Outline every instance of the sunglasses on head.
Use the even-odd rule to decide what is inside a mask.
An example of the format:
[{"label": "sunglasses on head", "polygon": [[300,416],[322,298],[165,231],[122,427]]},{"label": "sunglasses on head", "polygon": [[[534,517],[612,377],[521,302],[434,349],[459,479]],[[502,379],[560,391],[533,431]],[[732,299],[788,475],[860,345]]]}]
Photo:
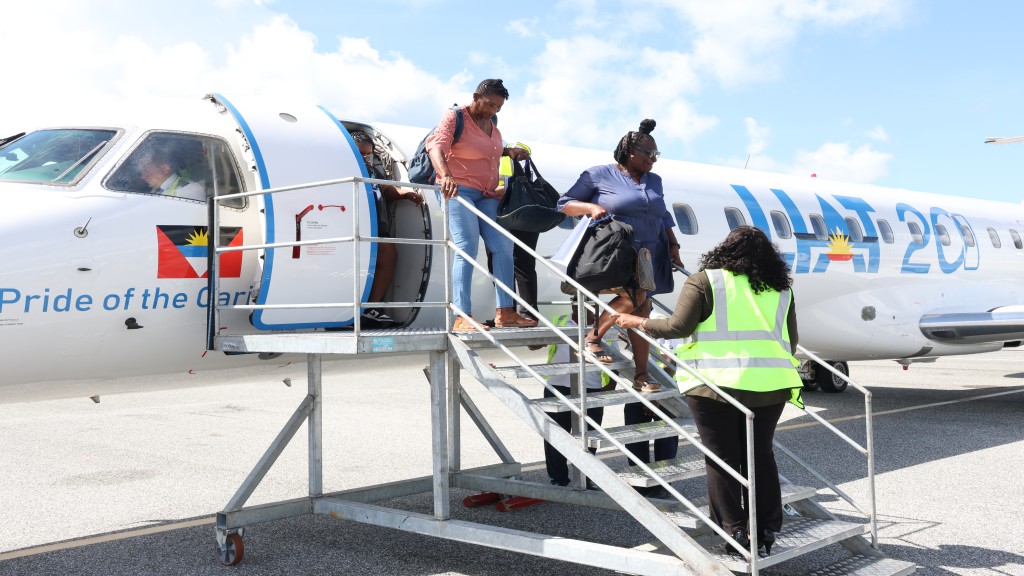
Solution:
[{"label": "sunglasses on head", "polygon": [[634,146],[634,151],[639,152],[645,154],[652,160],[657,160],[660,155],[660,151],[656,149],[645,148],[638,146]]}]

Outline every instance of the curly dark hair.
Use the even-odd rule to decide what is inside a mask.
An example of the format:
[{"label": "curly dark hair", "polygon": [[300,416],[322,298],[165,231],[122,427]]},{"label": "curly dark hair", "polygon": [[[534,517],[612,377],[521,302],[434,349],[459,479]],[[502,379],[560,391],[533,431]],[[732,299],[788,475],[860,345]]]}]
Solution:
[{"label": "curly dark hair", "polygon": [[494,94],[508,100],[509,98],[509,92],[503,84],[502,79],[486,79],[480,82],[474,93],[479,95]]},{"label": "curly dark hair", "polygon": [[789,267],[782,257],[778,249],[759,228],[751,226],[741,226],[732,230],[721,243],[702,256],[699,265],[699,270],[712,269],[724,269],[733,273],[747,276],[752,289],[757,294],[769,289],[780,291],[790,288],[792,284]]},{"label": "curly dark hair", "polygon": [[645,119],[640,123],[639,130],[629,132],[621,138],[613,153],[615,161],[621,165],[625,165],[627,161],[629,153],[639,141],[650,136],[656,126],[656,121],[652,119]]}]

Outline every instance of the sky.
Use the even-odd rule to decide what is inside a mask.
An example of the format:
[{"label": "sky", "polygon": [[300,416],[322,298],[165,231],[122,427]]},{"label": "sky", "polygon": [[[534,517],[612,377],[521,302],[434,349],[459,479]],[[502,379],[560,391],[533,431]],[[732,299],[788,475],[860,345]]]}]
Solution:
[{"label": "sky", "polygon": [[621,0],[523,0],[503,3],[445,0],[173,0],[35,0],[4,3],[0,26],[6,54],[0,72],[0,136],[43,125],[59,110],[62,118],[130,102],[163,105],[212,92],[319,103],[340,118],[430,127],[453,102],[466,103],[479,80],[502,77],[511,93],[499,121],[506,138],[609,150],[645,117],[658,120],[654,135],[665,158],[755,169],[1018,203],[1024,198],[1024,144],[984,145],[985,136],[1024,136],[1024,61],[1019,39],[1024,3],[1017,0]]}]

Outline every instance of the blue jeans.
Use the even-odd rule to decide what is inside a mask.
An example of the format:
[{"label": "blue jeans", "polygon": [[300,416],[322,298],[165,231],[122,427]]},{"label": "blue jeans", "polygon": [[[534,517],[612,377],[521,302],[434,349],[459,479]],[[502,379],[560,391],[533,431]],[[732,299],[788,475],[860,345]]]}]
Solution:
[{"label": "blue jeans", "polygon": [[[494,277],[511,288],[514,286],[513,247],[512,241],[490,225],[480,221],[478,217],[455,200],[451,200],[447,204],[449,227],[452,239],[456,245],[472,257],[476,256],[479,246],[481,236],[493,257]],[[453,261],[453,304],[468,314],[472,314],[471,293],[473,266],[460,255],[456,254]],[[485,197],[480,190],[460,185],[458,189],[458,196],[473,205],[492,220],[496,220],[496,213],[499,202],[497,198]],[[513,297],[495,285],[497,307],[504,308],[513,306]]]}]

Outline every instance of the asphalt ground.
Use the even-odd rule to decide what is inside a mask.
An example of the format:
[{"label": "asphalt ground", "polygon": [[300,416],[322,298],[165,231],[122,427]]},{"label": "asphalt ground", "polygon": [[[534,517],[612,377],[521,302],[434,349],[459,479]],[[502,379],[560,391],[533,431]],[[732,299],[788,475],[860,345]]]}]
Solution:
[{"label": "asphalt ground", "polygon": [[[204,387],[103,397],[98,405],[85,398],[0,406],[0,575],[243,575],[314,574],[491,576],[509,574],[605,575],[608,571],[319,516],[302,517],[254,525],[245,531],[246,558],[237,567],[223,567],[214,556],[213,514],[223,508],[306,393],[305,365],[283,360],[274,367],[224,372]],[[1024,575],[1024,350],[1010,349],[988,354],[945,359],[904,370],[891,361],[852,363],[852,376],[873,391],[880,546],[891,557],[917,563],[922,575]],[[384,359],[326,367],[324,379],[324,491],[334,491],[430,475],[429,389],[423,376],[426,356]],[[650,535],[626,514],[550,503],[499,514],[492,508],[465,509],[460,502],[469,492],[454,490],[451,509],[456,518],[628,546],[649,542]],[[864,458],[795,409],[787,408],[776,437],[859,501],[867,500]],[[466,386],[514,456],[528,467],[527,479],[545,480],[541,442],[477,383]],[[302,497],[307,493],[306,442],[303,428],[249,501],[249,505]],[[857,441],[864,440],[864,396],[852,389],[842,394],[807,393],[808,405]],[[464,418],[462,462],[465,468],[499,462],[481,435]],[[762,574],[797,574],[840,557],[836,551],[819,551],[798,562],[765,569]],[[815,479],[780,454],[780,471],[797,484],[821,486]],[[388,504],[429,515],[433,497],[425,493]],[[852,513],[847,503],[819,490],[819,502],[842,518]],[[702,494],[703,479],[675,483],[683,492]],[[621,423],[621,409],[608,409],[605,423]],[[539,385],[524,384],[524,391],[540,396]]]}]

